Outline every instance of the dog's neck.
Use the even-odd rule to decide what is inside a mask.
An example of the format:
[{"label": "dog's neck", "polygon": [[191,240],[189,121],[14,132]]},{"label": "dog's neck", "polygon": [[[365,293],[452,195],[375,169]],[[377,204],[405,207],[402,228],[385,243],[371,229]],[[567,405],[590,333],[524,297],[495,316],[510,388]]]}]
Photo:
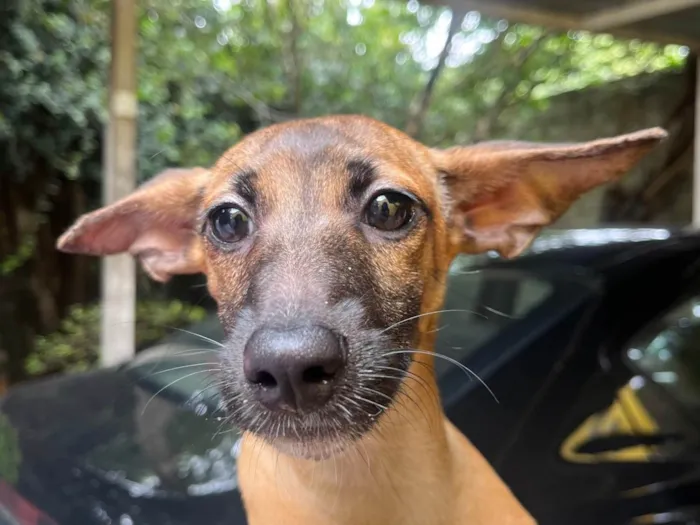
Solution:
[{"label": "dog's neck", "polygon": [[452,508],[450,501],[456,494],[451,469],[453,464],[430,358],[418,355],[396,403],[382,417],[374,431],[343,452],[330,458],[317,461],[296,458],[282,454],[272,447],[251,435],[245,436],[241,458],[241,488],[251,523],[271,523],[272,516],[288,515],[290,523],[358,524],[365,523],[449,523],[449,516],[443,515]]}]

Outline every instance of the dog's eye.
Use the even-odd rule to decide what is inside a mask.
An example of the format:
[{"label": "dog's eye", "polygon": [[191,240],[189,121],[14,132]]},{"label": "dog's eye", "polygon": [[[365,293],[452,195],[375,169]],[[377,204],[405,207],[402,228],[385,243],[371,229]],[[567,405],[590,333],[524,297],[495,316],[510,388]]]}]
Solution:
[{"label": "dog's eye", "polygon": [[388,192],[376,196],[370,203],[365,213],[365,221],[371,226],[384,231],[392,231],[397,230],[405,226],[413,217],[415,209],[415,204],[414,200],[403,194],[396,192]]},{"label": "dog's eye", "polygon": [[210,216],[211,232],[217,241],[228,244],[239,242],[249,235],[251,228],[251,221],[247,214],[238,208],[231,206],[226,206],[214,210]]}]

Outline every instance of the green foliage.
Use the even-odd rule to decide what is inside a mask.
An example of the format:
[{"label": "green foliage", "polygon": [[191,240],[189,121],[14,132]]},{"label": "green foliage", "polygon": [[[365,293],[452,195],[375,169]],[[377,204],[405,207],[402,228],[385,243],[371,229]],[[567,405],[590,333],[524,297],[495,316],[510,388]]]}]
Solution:
[{"label": "green foliage", "polygon": [[34,235],[28,234],[24,236],[23,242],[19,246],[15,253],[7,256],[3,259],[0,259],[0,276],[5,276],[9,275],[27,261],[35,252],[35,239]]},{"label": "green foliage", "polygon": [[18,441],[18,436],[16,431],[9,420],[4,414],[0,414],[0,479],[4,480],[12,484],[16,484],[19,473],[19,469],[21,462],[21,453]]},{"label": "green foliage", "polygon": [[431,110],[428,128],[434,143],[444,145],[478,139],[501,138],[514,130],[536,127],[537,116],[548,106],[548,98],[564,92],[581,90],[639,74],[682,68],[689,49],[679,46],[661,45],[616,39],[609,35],[595,35],[584,32],[552,33],[537,27],[483,19],[475,13],[469,13],[465,19],[466,25],[472,16],[473,31],[458,33],[451,69],[445,71]]},{"label": "green foliage", "polygon": [[[67,318],[62,321],[60,329],[55,333],[37,338],[34,351],[28,357],[26,367],[29,374],[36,375],[58,372],[74,372],[87,370],[97,362],[98,357],[100,325],[100,313],[99,306],[78,307],[73,308]],[[159,340],[175,328],[182,327],[203,319],[206,313],[204,309],[184,304],[179,301],[164,302],[146,301],[137,304],[135,332],[136,330],[137,346],[141,347]]]},{"label": "green foliage", "polygon": [[[138,2],[138,171],[141,182],[168,166],[211,165],[229,146],[256,128],[292,118],[332,113],[362,113],[403,129],[409,119],[409,110],[421,96],[442,51],[452,14],[447,8],[421,4],[415,0],[144,0]],[[52,240],[71,218],[99,204],[102,133],[106,119],[111,7],[110,0],[1,0],[0,5],[0,169],[0,276],[24,276],[28,285],[11,297],[0,297],[7,305],[20,302],[49,305],[60,317],[66,312],[69,294],[37,269],[54,260],[62,273],[74,262],[58,262]],[[577,32],[551,34],[540,28],[490,19],[471,11],[465,14],[436,86],[418,138],[430,145],[442,146],[532,131],[552,96],[567,90],[578,90],[646,72],[682,67],[688,49]],[[92,328],[38,339],[37,348],[28,362],[33,373],[86,367],[94,360],[96,333],[95,309],[72,313]],[[26,321],[23,337],[8,338],[18,345],[52,329],[57,315]],[[26,355],[26,348],[13,350],[11,355]],[[66,275],[56,275],[56,281],[63,284]],[[77,192],[70,179],[82,183]]]},{"label": "green foliage", "polygon": [[108,25],[105,0],[44,1],[40,0],[7,0],[0,14],[0,43],[0,147],[5,153],[0,160],[0,174],[20,182],[42,170],[53,169],[70,177],[77,178],[82,161],[95,152],[99,142],[99,125],[105,116],[105,74],[110,56],[105,36]]},{"label": "green foliage", "polygon": [[[400,127],[405,123],[407,107],[423,87],[428,70],[435,65],[451,15],[448,9],[387,0],[282,0],[259,2],[223,0],[149,0],[139,3],[139,167],[144,179],[167,165],[209,164],[245,132],[285,117],[351,112],[369,114]],[[12,0],[7,3],[0,26],[0,146],[7,153],[0,162],[1,174],[20,180],[46,163],[69,177],[100,175],[96,168],[86,169],[84,161],[96,153],[105,112],[110,4],[107,0]],[[662,46],[581,32],[550,34],[539,28],[483,18],[470,11],[456,35],[425,135],[433,143],[471,137],[475,123],[498,104],[540,107],[548,96],[637,74],[683,65],[684,54],[678,46]]]}]

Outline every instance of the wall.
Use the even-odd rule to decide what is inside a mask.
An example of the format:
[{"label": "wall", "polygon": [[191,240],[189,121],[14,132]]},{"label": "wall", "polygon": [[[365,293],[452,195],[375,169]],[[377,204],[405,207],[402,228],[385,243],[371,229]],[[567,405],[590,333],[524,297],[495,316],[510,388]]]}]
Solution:
[{"label": "wall", "polygon": [[[682,73],[669,73],[644,75],[581,91],[566,93],[552,98],[546,111],[535,123],[530,122],[513,131],[513,136],[522,139],[561,142],[587,140],[629,132],[644,128],[663,125],[684,96],[684,79]],[[606,189],[602,188],[590,193],[573,206],[556,224],[556,228],[589,227],[599,224],[602,207],[602,196]],[[691,217],[691,181],[688,176],[688,183],[677,197],[676,202],[658,219],[667,225],[682,225],[688,223]],[[666,148],[663,143],[623,180],[625,185],[634,184],[645,171],[659,166],[663,162]],[[692,169],[689,162],[688,173]]]}]

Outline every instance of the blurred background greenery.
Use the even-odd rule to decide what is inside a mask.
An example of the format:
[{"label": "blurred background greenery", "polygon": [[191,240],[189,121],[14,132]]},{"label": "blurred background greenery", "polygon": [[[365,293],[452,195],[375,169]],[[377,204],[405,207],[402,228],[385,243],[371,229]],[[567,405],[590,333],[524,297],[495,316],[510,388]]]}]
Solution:
[{"label": "blurred background greenery", "polygon": [[[559,33],[484,17],[473,11],[455,12],[409,0],[146,0],[139,2],[139,178],[144,181],[167,166],[209,165],[242,135],[278,121],[331,113],[363,113],[402,129],[430,145],[446,145],[510,136],[539,139],[547,125],[544,116],[555,97],[580,95],[582,101],[598,88],[632,79],[671,75],[681,87],[695,78],[687,47],[651,44],[580,32]],[[83,369],[93,364],[98,341],[98,260],[59,254],[54,248],[55,239],[78,215],[99,205],[109,48],[110,1],[106,0],[4,0],[0,9],[0,354],[5,356],[6,375],[12,383],[33,375]],[[200,277],[187,277],[159,287],[142,278],[139,283],[139,342],[144,344],[158,338],[166,329],[198,319],[210,304]],[[620,199],[637,204],[639,192],[618,193],[611,192],[608,206],[620,210]],[[616,220],[651,220],[651,212],[628,206],[629,216],[607,216]],[[683,97],[662,119],[684,116]],[[627,95],[634,105],[635,91]],[[596,135],[597,128],[582,134]]]}]

